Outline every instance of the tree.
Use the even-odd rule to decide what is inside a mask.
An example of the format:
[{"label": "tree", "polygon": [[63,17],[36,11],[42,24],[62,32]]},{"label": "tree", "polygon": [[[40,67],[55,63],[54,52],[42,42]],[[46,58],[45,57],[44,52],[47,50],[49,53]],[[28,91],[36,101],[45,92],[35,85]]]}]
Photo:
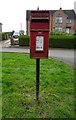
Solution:
[{"label": "tree", "polygon": [[24,33],[24,30],[21,30],[19,31],[20,35],[24,35],[25,31]]}]

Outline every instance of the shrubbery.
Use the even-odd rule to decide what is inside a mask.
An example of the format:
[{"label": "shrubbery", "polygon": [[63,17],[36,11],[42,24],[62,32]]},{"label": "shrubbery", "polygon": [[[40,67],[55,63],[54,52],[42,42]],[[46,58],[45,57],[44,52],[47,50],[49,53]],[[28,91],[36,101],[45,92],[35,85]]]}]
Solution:
[{"label": "shrubbery", "polygon": [[0,35],[0,40],[8,40],[11,35],[11,32],[1,32]]},{"label": "shrubbery", "polygon": [[50,36],[49,41],[49,47],[52,48],[76,48],[75,46],[76,36],[74,35],[67,36],[63,35],[60,36],[56,35],[54,36]]},{"label": "shrubbery", "polygon": [[[76,40],[76,35],[51,35],[49,38],[49,47],[52,48],[76,48],[75,42]],[[30,40],[29,36],[25,35],[23,35],[19,37],[19,45],[22,46],[29,46],[29,42]]]},{"label": "shrubbery", "polygon": [[7,40],[7,34],[6,33],[2,33],[2,40]]},{"label": "shrubbery", "polygon": [[66,36],[74,35],[70,33],[71,34],[69,34],[65,32],[59,31],[54,31],[56,30],[52,31],[51,31],[50,35],[60,35],[58,36],[62,35],[66,35],[64,36],[68,35]]},{"label": "shrubbery", "polygon": [[2,39],[2,33],[0,33],[0,42]]},{"label": "shrubbery", "polygon": [[29,36],[25,35],[21,35],[19,38],[19,45],[22,46],[29,46]]}]

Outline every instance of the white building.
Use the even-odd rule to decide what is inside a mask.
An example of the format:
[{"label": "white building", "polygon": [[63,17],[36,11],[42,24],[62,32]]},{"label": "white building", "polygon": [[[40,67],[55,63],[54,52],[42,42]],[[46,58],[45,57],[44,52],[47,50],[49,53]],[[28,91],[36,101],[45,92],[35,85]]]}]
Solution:
[{"label": "white building", "polygon": [[2,23],[0,23],[0,32],[2,32]]},{"label": "white building", "polygon": [[74,3],[74,10],[76,14],[76,0]]}]

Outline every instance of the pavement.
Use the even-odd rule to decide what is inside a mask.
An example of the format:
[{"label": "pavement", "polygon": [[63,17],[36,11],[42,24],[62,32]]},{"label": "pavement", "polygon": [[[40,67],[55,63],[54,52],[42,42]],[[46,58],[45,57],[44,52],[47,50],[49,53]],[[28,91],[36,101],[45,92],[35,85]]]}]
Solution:
[{"label": "pavement", "polygon": [[[75,67],[75,62],[74,55],[76,51],[73,49],[60,49],[54,48],[56,49],[49,49],[49,53],[48,54],[50,55],[48,56],[58,60],[70,65],[70,66]],[[20,47],[17,45],[11,46],[10,41],[11,40],[5,40],[7,41],[3,41],[1,42],[0,40],[0,52],[15,52],[26,53],[30,53],[30,49],[25,47]]]}]

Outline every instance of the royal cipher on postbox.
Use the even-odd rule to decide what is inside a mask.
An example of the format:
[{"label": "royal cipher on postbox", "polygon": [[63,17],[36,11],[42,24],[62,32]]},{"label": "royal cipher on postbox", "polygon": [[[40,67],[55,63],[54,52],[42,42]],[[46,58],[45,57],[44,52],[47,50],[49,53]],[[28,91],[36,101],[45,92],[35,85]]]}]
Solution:
[{"label": "royal cipher on postbox", "polygon": [[50,16],[49,11],[45,10],[36,10],[34,11],[30,11],[30,58],[48,58],[48,53],[49,39],[49,35],[50,21]]}]

